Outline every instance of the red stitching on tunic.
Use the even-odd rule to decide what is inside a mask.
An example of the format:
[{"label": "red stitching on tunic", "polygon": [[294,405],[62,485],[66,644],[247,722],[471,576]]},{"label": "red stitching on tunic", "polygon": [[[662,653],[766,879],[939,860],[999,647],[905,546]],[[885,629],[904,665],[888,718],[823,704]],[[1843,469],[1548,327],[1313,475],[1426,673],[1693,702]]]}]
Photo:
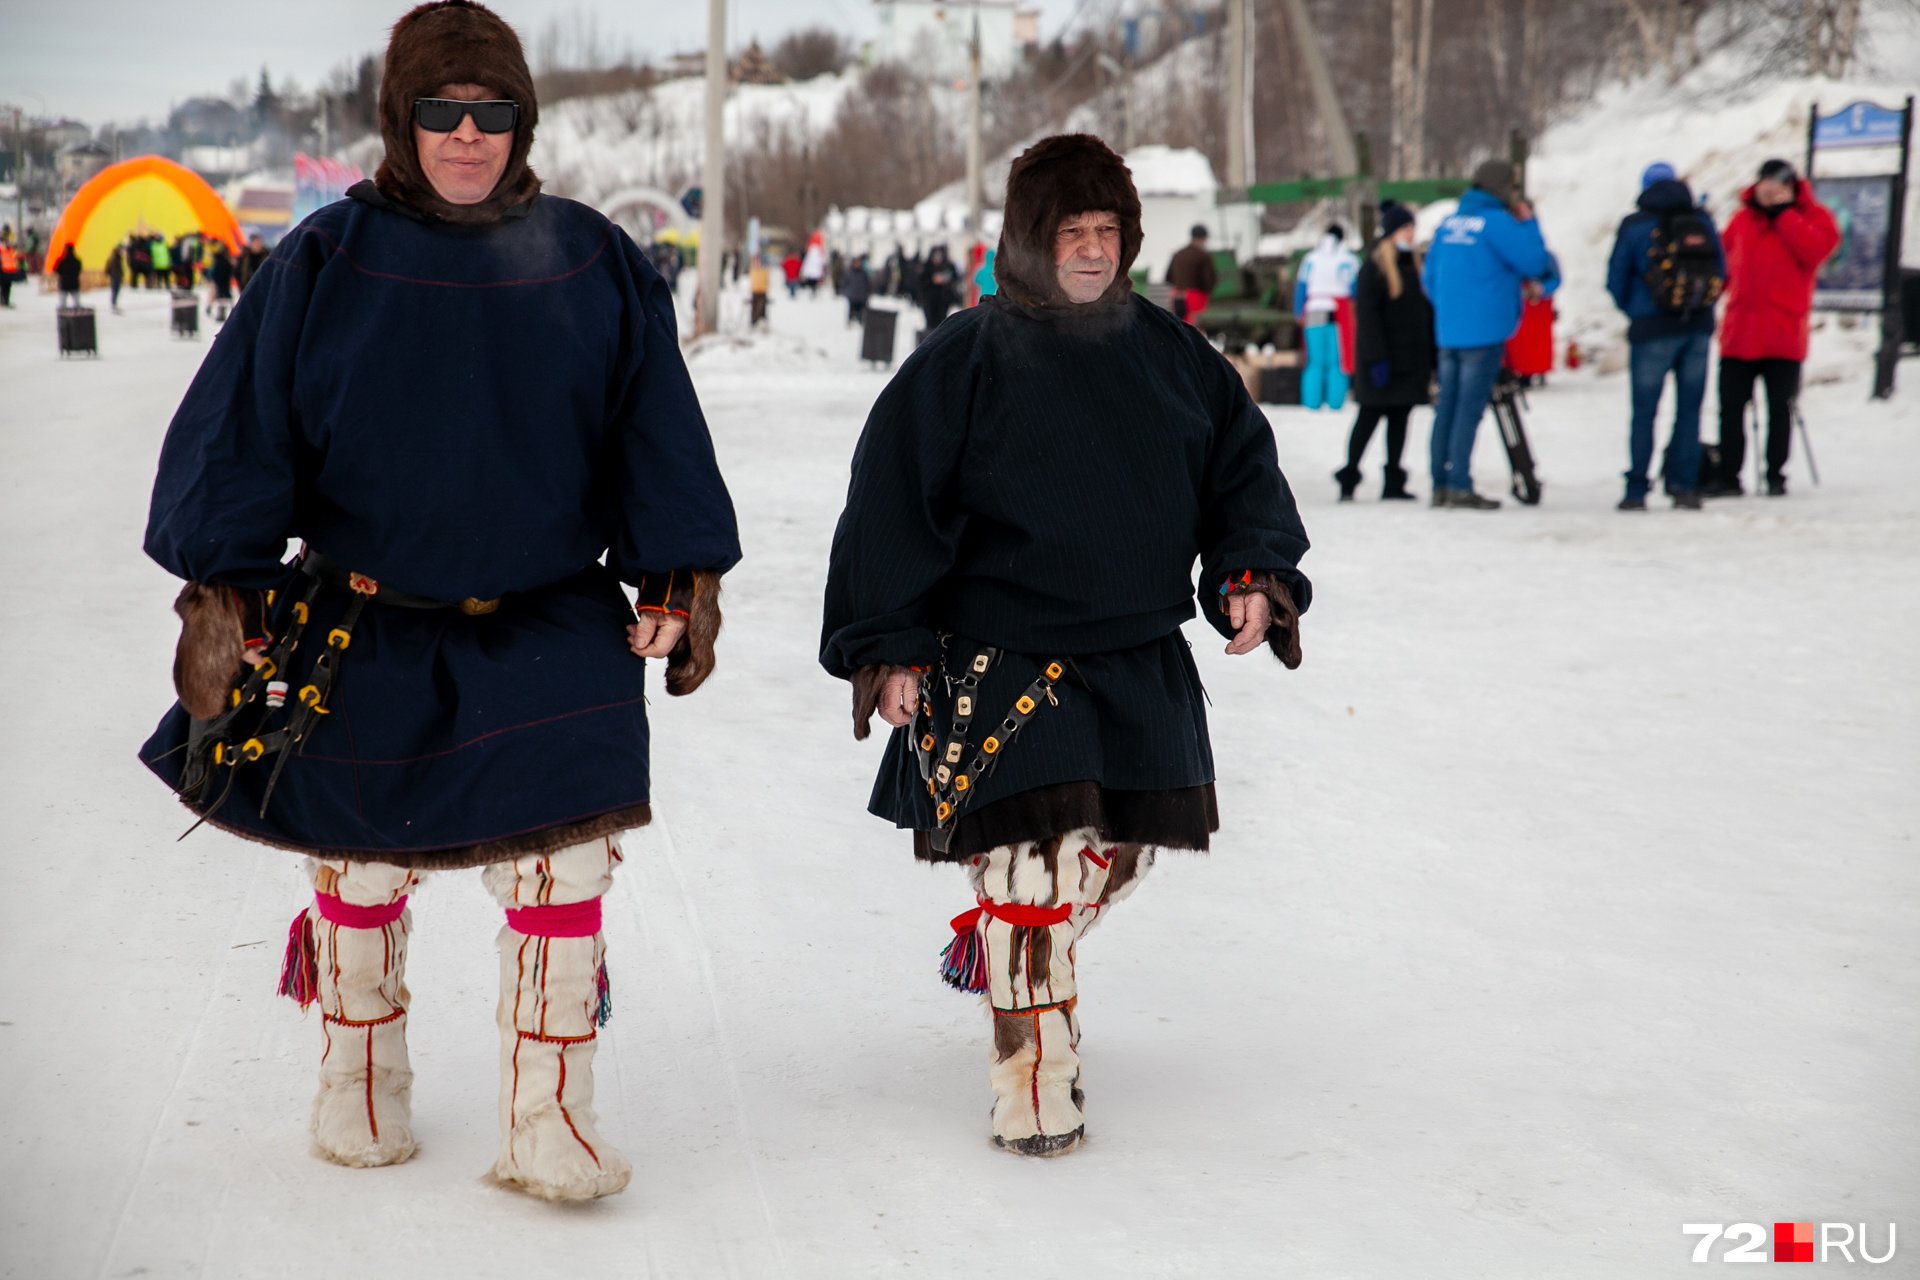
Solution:
[{"label": "red stitching on tunic", "polygon": [[594,1160],[597,1168],[601,1164],[595,1151],[581,1136],[564,1103],[564,1091],[566,1079],[566,1066],[565,1049],[559,1054],[559,1084],[556,1094],[556,1105],[576,1139]]}]

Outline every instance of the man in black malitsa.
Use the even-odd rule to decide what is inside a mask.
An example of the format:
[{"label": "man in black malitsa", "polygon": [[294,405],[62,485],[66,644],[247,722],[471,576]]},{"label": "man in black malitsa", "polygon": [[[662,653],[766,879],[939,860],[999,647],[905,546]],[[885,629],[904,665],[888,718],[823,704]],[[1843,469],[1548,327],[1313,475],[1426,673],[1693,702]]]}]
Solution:
[{"label": "man in black malitsa", "polygon": [[526,161],[538,112],[533,81],[512,28],[478,3],[421,4],[393,26],[378,101],[386,157],[377,175],[295,227],[259,265],[172,420],[158,464],[145,550],[187,584],[175,606],[184,622],[174,673],[179,698],[141,754],[203,820],[247,840],[307,855],[315,895],[291,926],[281,991],[321,1010],[320,1087],[310,1114],[316,1152],[348,1167],[396,1164],[413,1154],[405,966],[411,929],[408,895],[425,871],[476,867],[501,908],[499,1179],[550,1200],[584,1200],[624,1189],[632,1168],[596,1130],[592,1069],[597,1029],[611,1012],[600,904],[621,861],[620,834],[650,821],[646,659],[665,659],[667,692],[692,693],[712,669],[719,577],[740,558],[734,512],[678,345],[672,296],[635,243],[594,209],[545,194]]},{"label": "man in black malitsa", "polygon": [[1300,662],[1299,618],[1311,591],[1297,564],[1309,547],[1267,423],[1234,370],[1196,329],[1132,293],[1128,273],[1142,242],[1140,202],[1124,162],[1094,136],[1070,135],[1043,139],[1013,162],[994,273],[998,291],[933,331],[876,402],[854,456],[847,503],[834,538],[825,602],[822,665],[852,683],[855,737],[864,738],[874,711],[894,727],[869,808],[912,832],[918,858],[965,865],[980,908],[956,919],[942,974],[957,988],[987,993],[992,1010],[993,1141],[1022,1155],[1063,1155],[1084,1137],[1074,968],[1076,940],[1147,872],[1158,848],[1205,850],[1218,824],[1203,694],[1181,625],[1195,614],[1194,561],[1200,561],[1199,610],[1240,655],[1267,644],[1290,669]]}]

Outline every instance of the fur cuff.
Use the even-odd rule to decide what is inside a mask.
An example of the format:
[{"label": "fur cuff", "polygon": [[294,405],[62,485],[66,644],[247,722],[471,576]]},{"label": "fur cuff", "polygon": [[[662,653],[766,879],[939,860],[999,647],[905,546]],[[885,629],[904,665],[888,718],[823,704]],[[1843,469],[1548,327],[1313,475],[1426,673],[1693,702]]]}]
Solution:
[{"label": "fur cuff", "polygon": [[1273,614],[1266,636],[1270,648],[1276,657],[1290,670],[1298,669],[1302,661],[1299,612],[1288,588],[1270,573],[1258,570],[1251,575],[1252,587],[1267,596],[1271,602]]},{"label": "fur cuff", "polygon": [[188,714],[196,720],[209,720],[221,713],[243,665],[244,627],[239,594],[224,585],[187,583],[173,605],[182,622],[182,630],[176,649],[173,677],[179,701]]},{"label": "fur cuff", "polygon": [[884,664],[872,664],[859,669],[850,677],[855,740],[865,741],[871,734],[871,718],[877,713],[881,697],[888,680],[894,675],[914,672],[913,667]]},{"label": "fur cuff", "polygon": [[667,692],[673,696],[684,696],[697,690],[717,666],[714,645],[723,623],[720,605],[720,574],[709,571],[694,571],[690,615],[686,634],[669,657],[666,678]]}]

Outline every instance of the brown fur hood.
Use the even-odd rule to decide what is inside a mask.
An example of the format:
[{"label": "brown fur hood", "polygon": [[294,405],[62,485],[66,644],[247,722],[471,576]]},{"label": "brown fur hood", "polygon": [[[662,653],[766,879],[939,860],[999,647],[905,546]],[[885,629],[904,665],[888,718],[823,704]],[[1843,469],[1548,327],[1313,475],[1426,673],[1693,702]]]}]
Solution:
[{"label": "brown fur hood", "polygon": [[[465,0],[437,0],[414,7],[394,25],[386,54],[378,107],[386,155],[373,181],[382,194],[427,215],[450,222],[474,224],[495,222],[510,208],[538,194],[541,183],[526,163],[539,113],[533,83],[517,34],[507,23],[485,6]],[[453,205],[439,198],[420,168],[413,139],[412,106],[416,98],[436,96],[447,84],[477,84],[519,104],[520,112],[512,149],[500,181],[488,199],[476,205]]]},{"label": "brown fur hood", "polygon": [[1111,210],[1119,216],[1121,228],[1121,264],[1115,280],[1106,293],[1088,308],[1126,301],[1132,290],[1130,271],[1142,245],[1141,204],[1130,173],[1120,156],[1093,134],[1048,136],[1029,148],[1013,161],[1008,179],[1003,229],[993,268],[997,289],[1006,299],[1027,307],[1056,308],[1070,307],[1055,278],[1053,251],[1055,233],[1063,220],[1084,212]]}]

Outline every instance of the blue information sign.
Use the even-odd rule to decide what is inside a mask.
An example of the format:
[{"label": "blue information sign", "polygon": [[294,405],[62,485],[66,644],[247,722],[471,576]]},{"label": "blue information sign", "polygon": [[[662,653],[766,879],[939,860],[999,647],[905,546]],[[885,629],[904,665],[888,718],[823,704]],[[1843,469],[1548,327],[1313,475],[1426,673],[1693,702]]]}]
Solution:
[{"label": "blue information sign", "polygon": [[1813,145],[1815,149],[1832,149],[1853,147],[1899,145],[1902,139],[1904,113],[1899,109],[1889,110],[1868,102],[1856,101],[1833,114],[1820,117],[1815,123]]}]

